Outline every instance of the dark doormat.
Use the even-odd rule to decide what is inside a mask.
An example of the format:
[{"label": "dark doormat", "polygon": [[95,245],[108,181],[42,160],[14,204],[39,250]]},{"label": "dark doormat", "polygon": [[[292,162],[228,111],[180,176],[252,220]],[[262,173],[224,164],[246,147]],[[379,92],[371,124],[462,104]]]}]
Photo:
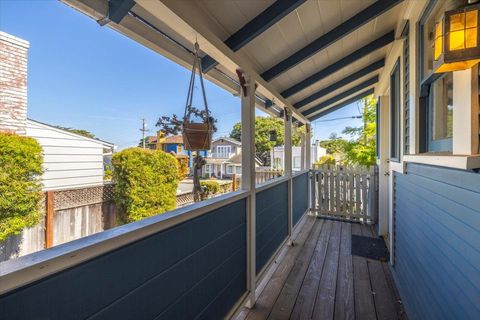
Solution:
[{"label": "dark doormat", "polygon": [[383,261],[389,261],[389,252],[385,244],[384,240],[380,238],[376,238],[354,235],[352,235],[351,244],[351,254],[371,259]]}]

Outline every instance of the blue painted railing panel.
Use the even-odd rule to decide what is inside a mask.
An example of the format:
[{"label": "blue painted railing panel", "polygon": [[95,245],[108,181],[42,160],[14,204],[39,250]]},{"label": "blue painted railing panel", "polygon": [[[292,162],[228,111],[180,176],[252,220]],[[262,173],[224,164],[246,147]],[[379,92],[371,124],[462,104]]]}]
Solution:
[{"label": "blue painted railing panel", "polygon": [[206,214],[183,223],[49,277],[0,297],[0,313],[2,319],[84,319],[88,317],[96,319],[188,319],[196,317],[208,319],[222,319],[246,291],[246,200],[242,199]]},{"label": "blue painted railing panel", "polygon": [[288,180],[275,186],[257,193],[256,196],[256,268],[257,274],[263,268],[286,238],[288,235]]},{"label": "blue painted railing panel", "polygon": [[409,319],[477,319],[480,313],[480,174],[452,169],[413,164],[407,164],[407,174],[395,174],[394,186],[395,198],[395,245],[393,274]]},{"label": "blue painted railing panel", "polygon": [[309,172],[304,173],[299,175],[293,178],[292,192],[293,200],[293,211],[292,216],[293,222],[293,227],[297,224],[300,219],[306,212],[309,207]]}]

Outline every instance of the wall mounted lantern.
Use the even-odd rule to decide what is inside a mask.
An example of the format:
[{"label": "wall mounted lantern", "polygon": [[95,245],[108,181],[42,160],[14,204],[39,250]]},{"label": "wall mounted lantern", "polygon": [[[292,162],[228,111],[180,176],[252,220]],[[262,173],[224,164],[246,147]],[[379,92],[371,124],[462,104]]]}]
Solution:
[{"label": "wall mounted lantern", "polygon": [[442,18],[435,24],[434,39],[434,55],[433,68],[436,73],[440,73],[468,69],[472,67],[480,61],[480,13],[480,4],[473,4],[461,8],[445,12]]}]

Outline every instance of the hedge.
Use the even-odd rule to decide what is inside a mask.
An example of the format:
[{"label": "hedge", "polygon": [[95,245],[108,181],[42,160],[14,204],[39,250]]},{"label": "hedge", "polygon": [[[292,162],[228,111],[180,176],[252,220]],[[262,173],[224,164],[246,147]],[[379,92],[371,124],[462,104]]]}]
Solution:
[{"label": "hedge", "polygon": [[35,139],[28,137],[5,133],[0,132],[0,241],[5,240],[8,236],[21,233],[24,228],[33,226],[38,223],[42,215],[40,203],[42,198],[40,177],[42,173],[42,165],[43,159],[41,147]]},{"label": "hedge", "polygon": [[175,157],[160,150],[152,150],[137,148],[129,148],[117,153],[112,157],[113,173],[113,181],[115,182],[114,193],[115,200],[120,209],[119,220],[120,223],[128,223],[169,211],[175,208],[176,204],[176,192],[178,184],[178,175],[177,161]]}]

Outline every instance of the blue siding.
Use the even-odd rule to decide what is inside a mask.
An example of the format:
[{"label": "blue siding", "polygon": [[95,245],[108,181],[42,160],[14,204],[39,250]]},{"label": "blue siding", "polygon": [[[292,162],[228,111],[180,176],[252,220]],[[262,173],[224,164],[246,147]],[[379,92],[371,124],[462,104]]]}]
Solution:
[{"label": "blue siding", "polygon": [[395,174],[394,186],[395,208],[395,251],[393,273],[409,319],[480,319],[480,174],[444,168],[413,164],[407,164],[407,174]]},{"label": "blue siding", "polygon": [[95,319],[189,319],[196,317],[207,319],[222,319],[246,291],[246,199],[231,204],[101,256],[0,297],[0,319],[84,319],[88,317]]},{"label": "blue siding", "polygon": [[256,270],[258,274],[279,247],[288,235],[288,182],[286,181],[271,188],[257,193],[256,198]]},{"label": "blue siding", "polygon": [[309,173],[307,172],[293,178],[293,185],[292,189],[293,195],[293,226],[295,226],[298,222],[302,216],[307,210],[309,206]]}]

